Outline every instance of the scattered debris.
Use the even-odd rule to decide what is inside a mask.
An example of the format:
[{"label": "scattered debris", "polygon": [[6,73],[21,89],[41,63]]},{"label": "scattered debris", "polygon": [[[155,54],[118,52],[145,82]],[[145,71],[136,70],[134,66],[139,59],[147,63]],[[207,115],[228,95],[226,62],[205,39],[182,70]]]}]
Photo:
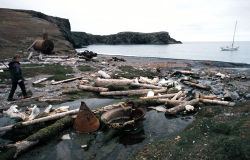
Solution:
[{"label": "scattered debris", "polygon": [[90,61],[92,58],[97,56],[97,53],[91,51],[85,50],[84,52],[80,52],[76,54],[80,57],[78,58],[84,59],[88,61]]},{"label": "scattered debris", "polygon": [[50,105],[49,106],[45,108],[44,113],[50,113],[53,107],[54,106]]},{"label": "scattered debris", "polygon": [[33,105],[35,106],[31,109],[31,113],[29,117],[28,116],[28,120],[31,120],[36,119],[34,118],[40,114],[40,109],[36,106],[38,105]]},{"label": "scattered debris", "polygon": [[19,106],[15,105],[12,105],[7,111],[3,111],[4,114],[6,114],[11,118],[20,118],[24,120],[26,119],[26,114],[25,114],[21,112],[16,108]]},{"label": "scattered debris", "polygon": [[61,139],[62,140],[70,140],[71,139],[69,134],[66,134],[62,136]]},{"label": "scattered debris", "polygon": [[186,105],[185,108],[186,111],[193,111],[194,110],[194,106],[190,105]]},{"label": "scattered debris", "polygon": [[86,145],[81,145],[81,149],[82,147],[83,149],[89,147]]},{"label": "scattered debris", "polygon": [[153,79],[150,79],[146,77],[140,77],[139,82],[144,83],[156,85],[159,81],[159,78],[157,77]]},{"label": "scattered debris", "polygon": [[102,78],[109,79],[112,77],[105,72],[101,70],[97,72],[99,73],[97,74],[100,74]]}]

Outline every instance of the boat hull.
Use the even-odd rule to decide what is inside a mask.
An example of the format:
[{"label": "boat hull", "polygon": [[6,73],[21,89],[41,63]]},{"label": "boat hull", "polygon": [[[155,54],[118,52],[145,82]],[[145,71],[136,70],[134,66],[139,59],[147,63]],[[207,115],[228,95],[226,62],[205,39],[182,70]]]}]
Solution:
[{"label": "boat hull", "polygon": [[231,48],[227,48],[221,47],[221,51],[236,51],[240,48],[239,47]]}]

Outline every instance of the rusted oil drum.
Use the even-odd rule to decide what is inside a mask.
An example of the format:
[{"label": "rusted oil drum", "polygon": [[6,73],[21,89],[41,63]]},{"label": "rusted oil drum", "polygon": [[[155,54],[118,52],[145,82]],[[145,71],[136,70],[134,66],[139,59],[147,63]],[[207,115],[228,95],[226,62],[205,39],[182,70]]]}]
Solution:
[{"label": "rusted oil drum", "polygon": [[77,117],[74,122],[73,128],[79,133],[86,133],[93,132],[98,130],[100,126],[100,123],[96,116],[92,113],[92,111],[88,108],[84,102],[81,102],[81,105],[79,111],[77,115]]},{"label": "rusted oil drum", "polygon": [[54,48],[54,43],[50,40],[36,40],[36,41],[33,47],[35,50],[40,51],[45,54],[51,54]]}]

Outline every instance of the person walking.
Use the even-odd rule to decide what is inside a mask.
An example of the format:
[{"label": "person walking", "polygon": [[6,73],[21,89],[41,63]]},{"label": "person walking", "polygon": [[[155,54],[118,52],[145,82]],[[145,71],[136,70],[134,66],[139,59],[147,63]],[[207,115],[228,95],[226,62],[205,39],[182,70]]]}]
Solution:
[{"label": "person walking", "polygon": [[16,89],[17,87],[17,85],[19,85],[22,91],[22,93],[24,97],[24,98],[28,98],[24,83],[24,79],[22,75],[22,71],[20,67],[20,59],[21,59],[20,55],[16,54],[15,54],[12,61],[7,65],[9,65],[9,69],[12,83],[12,86],[7,100],[10,101],[14,101],[13,97]]}]

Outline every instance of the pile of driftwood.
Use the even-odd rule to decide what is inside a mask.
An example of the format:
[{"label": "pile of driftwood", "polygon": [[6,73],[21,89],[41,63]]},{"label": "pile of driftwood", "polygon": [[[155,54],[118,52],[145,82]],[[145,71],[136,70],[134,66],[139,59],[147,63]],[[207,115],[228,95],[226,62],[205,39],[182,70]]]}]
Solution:
[{"label": "pile of driftwood", "polygon": [[[230,101],[231,100],[227,94],[223,97],[218,97],[215,95],[210,94],[208,95],[203,95],[198,91],[201,90],[208,91],[212,88],[210,86],[202,85],[196,80],[189,77],[185,77],[177,80],[184,85],[190,86],[198,90],[191,90],[192,92],[185,91],[177,82],[171,82],[164,80],[166,79],[159,80],[159,78],[149,79],[146,77],[140,77],[140,79],[105,79],[97,78],[93,85],[80,84],[79,89],[96,92],[103,96],[141,96],[139,100],[144,101],[152,100],[158,103],[166,105],[165,109],[160,109],[168,114],[175,114],[182,111],[191,111],[195,109],[196,104],[217,104],[222,105],[233,106],[236,104]],[[189,75],[193,76],[196,72],[188,71],[177,71],[170,75],[174,76],[178,74]],[[109,90],[115,88],[118,90]],[[129,89],[131,88],[138,88],[136,89]],[[159,108],[153,108],[158,110]],[[101,77],[106,77],[105,75]],[[230,100],[226,102],[225,100]],[[171,106],[171,108],[168,107]]]}]

